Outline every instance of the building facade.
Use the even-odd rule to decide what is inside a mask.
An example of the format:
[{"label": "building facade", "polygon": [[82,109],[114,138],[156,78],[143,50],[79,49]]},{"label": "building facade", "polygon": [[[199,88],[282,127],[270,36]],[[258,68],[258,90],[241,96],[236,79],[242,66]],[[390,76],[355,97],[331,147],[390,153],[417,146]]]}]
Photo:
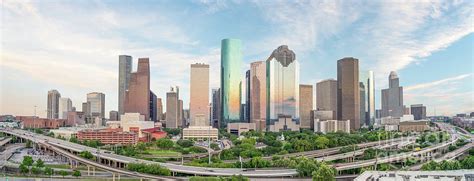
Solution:
[{"label": "building facade", "polygon": [[150,115],[149,119],[150,121],[154,121],[154,122],[158,120],[157,107],[157,96],[151,91],[150,90],[149,109],[150,109],[149,112],[149,117]]},{"label": "building facade", "polygon": [[399,86],[399,78],[396,72],[392,71],[389,76],[389,87],[388,89],[384,89],[383,88],[381,97],[382,101],[382,117],[388,117],[386,116],[396,117],[400,117],[402,116],[404,112],[403,99],[403,87]]},{"label": "building facade", "polygon": [[167,92],[166,103],[166,127],[169,128],[176,128],[180,127],[181,122],[177,120],[179,119],[178,110],[179,105],[177,91],[176,93],[172,87],[170,91],[171,92]]},{"label": "building facade", "polygon": [[150,73],[149,58],[139,58],[138,61],[137,72],[131,73],[128,88],[126,92],[125,99],[124,113],[139,113],[145,115],[145,119],[149,121],[150,115]]},{"label": "building facade", "polygon": [[255,123],[229,123],[227,128],[227,132],[239,136],[243,133],[246,132],[253,130],[255,131],[257,130],[256,125]]},{"label": "building facade", "polygon": [[71,111],[72,111],[72,103],[71,99],[62,97],[59,101],[59,119],[67,119],[67,113]]},{"label": "building facade", "polygon": [[49,92],[48,90],[47,108],[47,118],[50,119],[58,119],[59,117],[59,100],[61,96],[59,92],[56,90],[50,90]]},{"label": "building facade", "polygon": [[223,128],[227,127],[227,124],[233,122],[240,122],[241,91],[241,65],[242,59],[241,44],[241,40],[237,39],[223,39],[221,46],[221,108],[220,127]]},{"label": "building facade", "polygon": [[299,99],[299,108],[300,114],[299,112],[300,118],[300,128],[304,128],[311,129],[311,112],[313,108],[313,86],[311,85],[304,85],[300,84],[299,93],[300,98]]},{"label": "building facade", "polygon": [[105,118],[105,94],[98,92],[87,93],[87,102],[89,103],[90,111],[91,116],[96,117]]},{"label": "building facade", "polygon": [[218,129],[214,128],[213,128],[210,126],[191,126],[188,128],[184,128],[183,131],[183,139],[200,141],[205,140],[209,140],[207,139],[213,140],[217,140],[218,138]]},{"label": "building facade", "polygon": [[[209,64],[204,64],[198,63],[196,64],[191,64],[190,83],[190,101],[189,105],[190,117],[190,126],[209,126],[209,85]],[[195,117],[203,117],[206,119],[199,119]]]},{"label": "building facade", "polygon": [[266,96],[267,96],[266,62],[264,61],[259,61],[250,63],[250,88],[249,92],[250,100],[250,113],[249,111],[250,119],[250,123],[255,123],[257,130],[261,131],[266,129]]},{"label": "building facade", "polygon": [[118,94],[118,110],[119,114],[124,114],[124,106],[125,102],[126,90],[128,90],[128,87],[132,70],[132,57],[128,55],[119,55],[119,67]]},{"label": "building facade", "polygon": [[360,99],[359,76],[359,60],[351,57],[347,58],[344,58],[337,61],[337,79],[338,83],[337,94],[338,107],[337,112],[338,116],[337,117],[338,120],[350,120],[351,124],[351,130],[358,130],[360,127]]},{"label": "building facade", "polygon": [[138,141],[138,136],[136,133],[132,132],[124,132],[119,128],[117,129],[113,129],[91,130],[84,130],[77,132],[77,138],[79,141],[92,140],[98,140],[102,143],[108,145],[123,144],[128,145],[132,144],[133,145],[137,143]]},{"label": "building facade", "polygon": [[333,111],[333,119],[337,119],[337,80],[332,79],[328,79],[318,82],[316,85],[316,106],[317,110]]},{"label": "building facade", "polygon": [[282,117],[288,118],[289,117],[299,125],[299,64],[296,59],[295,53],[285,45],[282,45],[275,49],[266,61],[267,73],[267,100],[266,123],[267,129]]},{"label": "building facade", "polygon": [[215,128],[220,128],[219,123],[220,123],[221,109],[221,105],[220,107],[221,101],[220,102],[221,97],[220,92],[220,88],[218,88],[212,90],[212,113],[211,117],[214,129]]},{"label": "building facade", "polygon": [[361,71],[359,75],[360,86],[361,93],[360,97],[361,96],[360,100],[361,100],[360,106],[361,108],[360,112],[361,116],[361,124],[369,126],[374,124],[375,118],[375,83],[374,78],[373,71]]},{"label": "building facade", "polygon": [[112,121],[118,121],[119,119],[119,115],[118,111],[113,111],[113,110],[109,112],[109,120]]},{"label": "building facade", "polygon": [[157,119],[158,121],[161,120],[165,119],[163,117],[163,105],[162,100],[161,98],[157,98]]},{"label": "building facade", "polygon": [[411,114],[414,116],[414,120],[419,120],[426,119],[426,106],[423,106],[423,104],[413,104],[415,105],[411,105],[410,110],[411,110]]}]

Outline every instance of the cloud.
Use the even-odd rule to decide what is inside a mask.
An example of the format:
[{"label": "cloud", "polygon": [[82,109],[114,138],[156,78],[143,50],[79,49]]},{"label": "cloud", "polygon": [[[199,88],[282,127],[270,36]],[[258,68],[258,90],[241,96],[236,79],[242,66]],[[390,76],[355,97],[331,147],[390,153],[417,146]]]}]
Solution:
[{"label": "cloud", "polygon": [[406,87],[403,89],[406,91],[411,91],[419,89],[428,89],[433,87],[442,85],[448,83],[453,83],[453,81],[456,81],[464,79],[469,77],[472,76],[472,73],[467,73],[469,74],[464,74],[453,77],[443,79],[427,83],[424,83]]}]

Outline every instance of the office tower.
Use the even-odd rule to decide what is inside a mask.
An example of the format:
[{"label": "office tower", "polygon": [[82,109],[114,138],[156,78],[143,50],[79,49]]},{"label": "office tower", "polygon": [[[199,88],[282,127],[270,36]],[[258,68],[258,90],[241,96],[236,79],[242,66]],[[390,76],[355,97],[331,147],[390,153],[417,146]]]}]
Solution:
[{"label": "office tower", "polygon": [[244,122],[250,122],[250,111],[251,107],[250,90],[250,70],[248,70],[246,71],[245,86],[245,93],[246,97],[245,106]]},{"label": "office tower", "polygon": [[190,117],[190,126],[209,126],[209,68],[209,64],[202,64],[198,63],[196,64],[191,64],[190,85],[190,101],[189,105]]},{"label": "office tower", "polygon": [[109,121],[118,121],[119,119],[119,115],[118,111],[113,111],[113,110],[109,112]]},{"label": "office tower", "polygon": [[300,84],[299,89],[299,97],[300,95],[299,102],[299,106],[300,124],[300,128],[305,128],[310,129],[311,127],[311,111],[313,108],[313,86],[311,85],[306,85]]},{"label": "office tower", "polygon": [[220,126],[219,127],[221,113],[220,108],[221,110],[220,102],[221,104],[220,98],[221,100],[220,89],[221,88],[217,88],[212,90],[212,119],[213,127],[215,128],[219,128]]},{"label": "office tower", "polygon": [[124,111],[126,113],[139,113],[145,116],[145,120],[149,120],[150,116],[150,105],[149,101],[150,97],[150,75],[149,58],[139,58],[138,61],[137,72],[131,73],[128,88],[128,90],[126,91]]},{"label": "office tower", "polygon": [[171,89],[168,93],[167,91],[166,104],[166,127],[169,128],[177,128],[180,126],[181,122],[178,121],[178,109],[179,105],[177,92],[172,88]]},{"label": "office tower", "polygon": [[105,118],[105,94],[98,92],[87,93],[87,102],[90,103],[90,114],[92,117],[96,117]]},{"label": "office tower", "polygon": [[82,104],[82,110],[83,114],[87,117],[87,116],[91,116],[91,107],[90,102],[85,102],[83,103]]},{"label": "office tower", "polygon": [[385,117],[390,116],[396,118],[402,117],[404,112],[403,105],[403,87],[399,86],[399,80],[398,76],[396,72],[392,71],[389,76],[389,87],[388,89],[384,89],[383,88],[381,98],[382,96],[382,117]]},{"label": "office tower", "polygon": [[118,111],[120,115],[124,114],[124,108],[126,92],[128,89],[129,82],[132,69],[132,57],[128,55],[119,55],[119,70],[118,95]]},{"label": "office tower", "polygon": [[338,120],[350,120],[351,124],[351,130],[358,130],[360,127],[360,100],[359,77],[359,60],[351,57],[347,57],[337,61],[337,78],[338,84],[337,97],[338,105],[337,115]]},{"label": "office tower", "polygon": [[240,91],[241,75],[241,66],[242,58],[241,45],[241,41],[237,39],[224,39],[221,43],[221,118],[220,127],[223,128],[227,127],[227,123],[234,122],[240,122],[241,90]]},{"label": "office tower", "polygon": [[317,110],[332,111],[333,113],[333,119],[337,119],[337,81],[333,79],[328,79],[320,81],[316,85],[316,106]]},{"label": "office tower", "polygon": [[245,104],[241,104],[240,108],[241,108],[240,114],[241,118],[240,117],[241,122],[243,122],[247,123],[247,120],[245,119],[247,112],[246,113],[247,109],[247,105]]},{"label": "office tower", "polygon": [[426,119],[426,106],[423,106],[423,104],[413,104],[415,105],[411,105],[411,113],[414,117],[414,120],[419,120]]},{"label": "office tower", "polygon": [[381,109],[376,109],[375,114],[375,118],[379,118],[377,119],[382,118],[382,113]]},{"label": "office tower", "polygon": [[[293,121],[298,122],[300,117],[299,116],[299,65],[296,59],[294,52],[285,45],[282,45],[275,49],[266,61],[267,67],[267,117],[266,115],[267,123],[267,130],[271,125],[280,124],[275,122],[282,120],[288,121],[290,117]],[[279,119],[280,117],[285,119]]]},{"label": "office tower", "polygon": [[404,115],[408,115],[411,114],[410,109],[410,107],[406,107],[404,104]]},{"label": "office tower", "polygon": [[187,127],[187,123],[184,115],[183,105],[183,101],[182,100],[178,100],[178,121],[181,122],[181,126],[179,127],[183,128]]},{"label": "office tower", "polygon": [[157,98],[157,120],[160,121],[158,120],[163,120],[163,107],[162,100],[161,98]]},{"label": "office tower", "polygon": [[[366,93],[366,88],[364,83],[363,82],[359,82],[360,104],[359,102],[360,120],[360,125],[361,127],[365,125],[368,126],[368,123],[366,121],[366,104],[367,100]],[[359,80],[361,80],[360,78],[359,76]]]},{"label": "office tower", "polygon": [[361,106],[360,104],[361,110],[361,125],[363,125],[372,126],[375,122],[375,85],[374,81],[373,72],[372,71],[368,71],[366,72],[361,72],[359,77],[360,81],[361,91],[364,91],[364,94],[361,94]]},{"label": "office tower", "polygon": [[67,98],[60,98],[59,101],[59,119],[67,119],[67,113],[71,111],[72,111],[72,103],[71,99]]},{"label": "office tower", "polygon": [[256,62],[252,62],[250,66],[250,94],[249,92],[250,100],[250,113],[249,111],[250,119],[250,123],[255,123],[257,130],[261,131],[266,129],[266,98],[267,94],[266,73],[266,61],[258,61]]},{"label": "office tower", "polygon": [[152,91],[148,91],[150,92],[149,107],[149,116],[150,114],[149,120],[152,121],[156,121],[158,120],[157,109],[157,97]]},{"label": "office tower", "polygon": [[59,117],[59,100],[61,96],[59,92],[56,90],[51,90],[49,91],[48,92],[47,109],[47,118],[50,119],[58,119]]}]

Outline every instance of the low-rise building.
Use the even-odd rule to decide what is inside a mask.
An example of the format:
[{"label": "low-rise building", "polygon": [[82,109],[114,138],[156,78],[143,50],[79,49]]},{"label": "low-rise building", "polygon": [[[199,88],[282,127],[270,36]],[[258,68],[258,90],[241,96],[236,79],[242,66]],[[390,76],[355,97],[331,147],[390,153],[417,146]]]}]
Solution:
[{"label": "low-rise building", "polygon": [[256,130],[256,123],[228,123],[227,128],[227,132],[233,134],[240,136],[242,133],[247,132],[251,130]]},{"label": "low-rise building", "polygon": [[399,127],[399,131],[402,132],[422,132],[428,130],[429,130],[429,121],[423,120],[418,120],[416,121],[408,121],[400,122]]},{"label": "low-rise building", "polygon": [[142,131],[141,130],[153,128],[155,127],[155,123],[152,121],[145,121],[145,116],[138,113],[126,113],[123,115],[121,115],[120,122],[121,128],[125,131],[136,132],[140,138],[144,136]]},{"label": "low-rise building", "polygon": [[40,118],[36,116],[16,116],[16,120],[19,120],[22,128],[34,128],[51,129],[55,129],[57,128],[66,126],[66,120],[64,119],[54,119]]},{"label": "low-rise building", "polygon": [[145,129],[141,130],[144,136],[142,137],[140,137],[140,141],[147,142],[153,141],[158,139],[165,138],[167,136],[167,132],[161,130],[161,127],[155,127],[153,128]]},{"label": "low-rise building", "polygon": [[98,130],[90,129],[79,131],[77,134],[77,138],[79,141],[90,140],[99,140],[101,143],[106,144],[136,144],[138,141],[138,134],[134,132],[124,132],[119,128],[117,129],[104,129]]},{"label": "low-rise building", "polygon": [[211,126],[191,126],[187,128],[182,129],[184,130],[183,131],[182,135],[183,139],[195,140],[200,141],[209,139],[212,140],[217,140],[218,138],[218,129],[214,128]]},{"label": "low-rise building", "polygon": [[311,124],[311,128],[314,128],[314,121],[316,120],[323,121],[330,120],[334,120],[335,118],[333,117],[334,113],[334,111],[328,110],[312,110],[310,114]]},{"label": "low-rise building", "polygon": [[366,171],[364,172],[354,179],[354,181],[394,181],[398,180],[421,181],[469,181],[474,180],[474,174],[472,174],[472,170],[458,170],[442,171],[438,170],[436,171]]},{"label": "low-rise building", "polygon": [[298,131],[300,130],[300,126],[299,123],[298,123],[291,118],[291,116],[285,115],[279,115],[278,118],[278,120],[273,123],[275,124],[270,125],[269,130],[269,131],[273,132],[286,131],[284,130]]},{"label": "low-rise building", "polygon": [[470,129],[474,128],[474,118],[468,118],[458,117],[454,117],[453,120],[453,124],[455,124],[457,126],[464,128],[472,128]]},{"label": "low-rise building", "polygon": [[319,121],[318,119],[316,120],[315,120],[313,124],[314,126],[314,128],[313,128],[315,132],[320,132],[326,134],[326,133],[335,132],[341,131],[342,132],[350,133],[350,120],[331,120]]}]

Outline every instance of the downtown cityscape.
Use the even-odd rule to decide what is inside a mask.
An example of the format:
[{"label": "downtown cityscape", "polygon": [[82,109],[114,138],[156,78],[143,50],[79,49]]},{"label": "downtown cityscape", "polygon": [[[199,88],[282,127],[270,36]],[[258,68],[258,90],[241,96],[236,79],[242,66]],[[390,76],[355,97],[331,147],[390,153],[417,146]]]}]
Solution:
[{"label": "downtown cityscape", "polygon": [[[243,2],[220,1],[180,2],[106,2],[18,2],[7,0],[2,3],[2,34],[0,132],[0,166],[4,180],[72,180],[319,180],[474,180],[474,84],[472,2],[404,2],[366,3],[309,1],[296,3],[291,1]],[[333,9],[353,11],[351,6],[360,7],[364,13],[342,18],[354,18],[350,28],[354,34],[336,33],[340,27],[325,22],[332,17]],[[371,21],[375,21],[370,6],[389,14],[395,12],[396,16],[383,20],[396,23],[400,12],[403,20],[397,24],[403,31],[394,29],[377,31],[383,22],[367,25]],[[180,35],[180,28],[168,22],[168,18],[199,27],[189,27],[187,34],[201,34],[206,40],[193,41]],[[259,23],[282,32],[268,39],[257,39],[262,33]],[[97,59],[80,62],[58,60],[69,52],[72,60],[95,56],[108,58],[104,61]],[[205,46],[213,47],[210,55],[185,56],[174,51],[210,51]],[[112,36],[118,36],[123,41],[120,49],[106,49]],[[282,13],[260,20],[258,14],[270,7]],[[360,44],[360,39],[377,38],[381,32],[387,36],[370,45]],[[416,10],[426,6],[427,16],[420,19],[413,18]],[[151,7],[163,11],[158,17],[142,13]],[[410,41],[410,50],[403,51],[387,41],[403,44]],[[136,23],[153,16],[152,21],[143,24],[154,28],[147,29]],[[136,25],[144,31],[119,28],[126,24]],[[300,25],[309,17],[317,23]],[[69,26],[75,27],[72,31],[55,32]],[[134,10],[123,18],[124,8]],[[323,8],[322,14],[305,14]],[[292,15],[302,18],[286,22]],[[220,29],[210,24],[225,23]],[[39,62],[26,61],[37,56]],[[208,32],[192,29],[209,28]],[[418,25],[424,28],[408,31]],[[90,36],[83,32],[97,31]],[[291,29],[285,33],[285,24]],[[355,37],[341,41],[349,35]],[[99,16],[89,16],[97,11]],[[420,51],[409,55],[405,52]],[[63,8],[76,13],[64,12]],[[317,43],[324,40],[332,43]],[[32,29],[25,28],[31,23]]]}]

